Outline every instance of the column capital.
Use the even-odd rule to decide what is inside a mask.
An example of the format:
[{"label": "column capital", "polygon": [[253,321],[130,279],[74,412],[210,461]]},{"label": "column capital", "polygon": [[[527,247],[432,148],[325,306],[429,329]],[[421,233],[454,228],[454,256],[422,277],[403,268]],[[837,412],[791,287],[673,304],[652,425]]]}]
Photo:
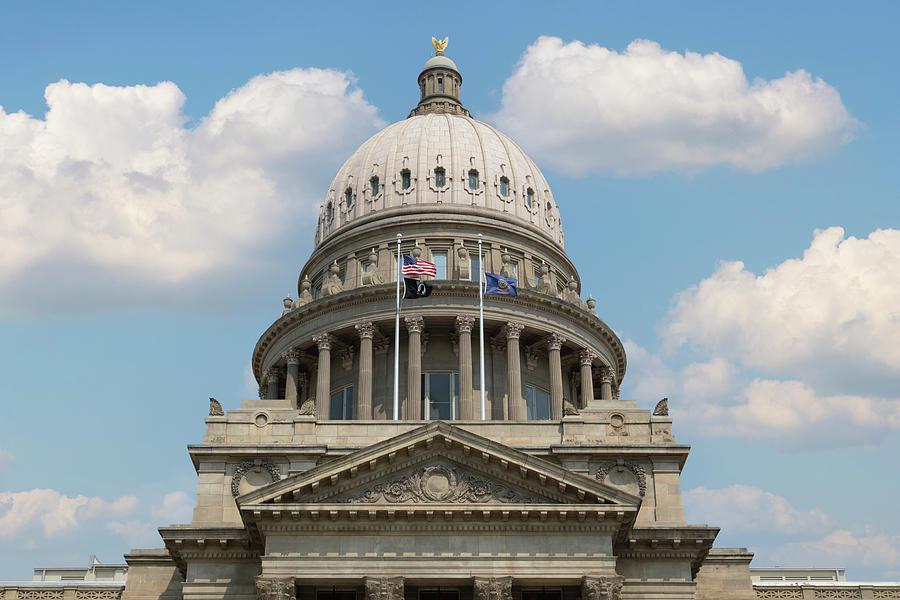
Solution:
[{"label": "column capital", "polygon": [[401,575],[397,577],[365,577],[364,580],[366,600],[404,600],[404,579]]},{"label": "column capital", "polygon": [[312,339],[317,345],[319,350],[331,350],[333,338],[328,332],[324,332],[313,336]]},{"label": "column capital", "polygon": [[604,365],[601,369],[601,383],[607,383],[612,384],[615,378],[615,373],[613,369],[609,365]]},{"label": "column capital", "polygon": [[506,577],[486,578],[474,577],[474,600],[512,600],[512,577]]},{"label": "column capital", "polygon": [[506,334],[507,340],[519,339],[520,335],[524,328],[524,325],[521,323],[510,321],[506,323]]},{"label": "column capital", "polygon": [[462,315],[458,315],[456,318],[456,328],[458,333],[471,333],[475,322],[475,318],[470,316]]},{"label": "column capital", "polygon": [[355,325],[355,329],[356,329],[361,339],[374,339],[375,327],[373,322],[369,321],[370,322],[359,323]]},{"label": "column capital", "polygon": [[287,365],[298,365],[300,358],[300,352],[293,348],[281,353],[281,357],[285,360]]},{"label": "column capital", "polygon": [[424,318],[421,316],[409,316],[404,318],[407,330],[411,333],[422,333],[424,326]]},{"label": "column capital", "polygon": [[255,578],[256,589],[259,600],[296,600],[295,581],[293,577],[277,577],[260,575]]},{"label": "column capital", "polygon": [[548,350],[555,351],[561,350],[562,344],[566,342],[566,338],[556,333],[552,333],[547,336],[546,340],[548,345]]},{"label": "column capital", "polygon": [[583,577],[582,584],[582,600],[621,600],[621,593],[624,582],[624,577],[616,574],[614,572],[607,576],[590,577],[588,576]]},{"label": "column capital", "polygon": [[579,353],[579,361],[581,366],[591,366],[593,361],[596,357],[595,353],[589,349],[582,349]]},{"label": "column capital", "polygon": [[273,380],[277,382],[282,375],[283,371],[276,367],[271,367],[263,372],[263,378],[268,382],[273,381]]}]

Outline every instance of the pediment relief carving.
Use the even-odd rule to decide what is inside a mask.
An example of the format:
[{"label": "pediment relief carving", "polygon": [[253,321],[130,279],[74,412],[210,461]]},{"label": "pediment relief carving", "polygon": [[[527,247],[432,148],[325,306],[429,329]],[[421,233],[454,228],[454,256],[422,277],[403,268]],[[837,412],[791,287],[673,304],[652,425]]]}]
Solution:
[{"label": "pediment relief carving", "polygon": [[531,504],[556,502],[512,487],[505,483],[474,473],[467,469],[451,463],[441,461],[422,466],[387,481],[383,481],[335,500],[340,503],[383,504],[414,503]]}]

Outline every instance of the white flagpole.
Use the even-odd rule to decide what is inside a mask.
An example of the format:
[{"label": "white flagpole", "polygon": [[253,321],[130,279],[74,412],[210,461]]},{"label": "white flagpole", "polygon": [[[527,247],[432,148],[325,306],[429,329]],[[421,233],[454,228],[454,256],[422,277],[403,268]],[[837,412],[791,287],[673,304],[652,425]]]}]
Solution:
[{"label": "white flagpole", "polygon": [[481,420],[486,420],[486,401],[485,378],[484,343],[484,324],[483,307],[484,275],[482,246],[482,234],[478,233],[479,260],[479,287],[480,337],[480,379],[481,401]]},{"label": "white flagpole", "polygon": [[393,405],[393,420],[399,420],[399,347],[400,325],[400,310],[402,261],[401,248],[401,242],[402,234],[397,233],[397,263],[398,267],[397,272],[396,303],[395,336],[394,386]]}]

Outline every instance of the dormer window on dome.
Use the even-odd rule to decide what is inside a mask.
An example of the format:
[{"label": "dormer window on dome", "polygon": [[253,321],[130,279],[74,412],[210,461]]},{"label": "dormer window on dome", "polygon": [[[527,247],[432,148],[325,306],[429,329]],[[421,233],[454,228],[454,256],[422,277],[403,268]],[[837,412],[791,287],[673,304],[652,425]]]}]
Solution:
[{"label": "dormer window on dome", "polygon": [[468,173],[468,186],[470,190],[476,190],[479,184],[479,180],[478,171],[474,169],[470,169]]},{"label": "dormer window on dome", "polygon": [[443,188],[446,184],[445,175],[445,171],[442,167],[438,167],[434,169],[434,174],[435,178],[434,180],[434,184],[436,188]]}]

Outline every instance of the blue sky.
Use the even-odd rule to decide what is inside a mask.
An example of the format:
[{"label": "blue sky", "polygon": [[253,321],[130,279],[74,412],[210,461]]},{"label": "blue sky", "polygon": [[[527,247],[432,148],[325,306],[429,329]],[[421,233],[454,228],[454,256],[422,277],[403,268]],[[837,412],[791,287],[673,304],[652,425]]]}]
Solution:
[{"label": "blue sky", "polygon": [[678,439],[693,446],[682,480],[689,520],[723,526],[718,545],[751,547],[758,565],[847,566],[850,578],[900,580],[900,518],[898,513],[900,430],[900,186],[896,177],[900,95],[895,3],[761,2],[474,3],[445,11],[425,5],[354,3],[31,3],[5,6],[0,29],[0,453],[0,547],[6,548],[0,579],[27,579],[33,566],[85,563],[91,552],[112,563],[131,547],[153,546],[155,526],[189,520],[196,479],[184,446],[201,440],[209,395],[231,408],[253,393],[248,380],[248,359],[258,336],[277,315],[311,249],[315,211],[341,161],[380,126],[404,118],[417,99],[416,75],[431,53],[430,36],[450,36],[448,52],[463,73],[462,99],[475,116],[501,127],[541,164],[562,212],[567,248],[602,316],[629,346],[624,394],[647,408],[668,395]]}]

